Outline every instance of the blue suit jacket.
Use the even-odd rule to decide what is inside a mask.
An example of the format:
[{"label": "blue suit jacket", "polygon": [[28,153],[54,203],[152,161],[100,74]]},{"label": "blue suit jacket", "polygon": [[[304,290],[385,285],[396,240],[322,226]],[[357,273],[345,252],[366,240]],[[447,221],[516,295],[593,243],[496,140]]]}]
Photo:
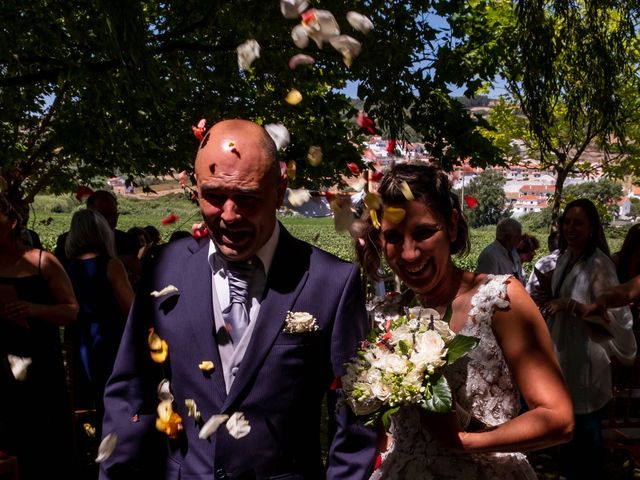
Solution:
[{"label": "blue suit jacket", "polygon": [[[370,475],[375,457],[375,431],[363,426],[345,406],[335,410],[335,432],[332,436],[326,468],[321,459],[320,420],[322,399],[334,378],[343,374],[343,364],[350,359],[369,328],[356,267],[294,238],[282,227],[253,335],[231,389],[227,396],[215,336],[212,304],[211,271],[207,261],[208,240],[187,239],[170,244],[156,252],[140,284],[105,395],[104,434],[117,433],[118,443],[115,452],[101,466],[101,479],[138,478],[202,479],[206,478],[307,479],[364,479]],[[251,426],[250,434],[240,439],[231,438],[224,425],[206,441],[198,438],[199,426],[187,414],[185,399],[194,399],[204,421],[213,414],[243,412]],[[170,380],[175,410],[182,416],[184,429],[177,440],[170,440],[155,429],[158,384],[164,377]],[[292,334],[282,331],[287,311],[311,313],[319,326],[318,331]],[[147,340],[150,326],[169,344],[169,358],[162,366],[151,361]],[[177,295],[155,299],[148,293],[171,284],[180,289]],[[204,360],[212,360],[216,368],[210,373],[202,372],[197,365]]]}]

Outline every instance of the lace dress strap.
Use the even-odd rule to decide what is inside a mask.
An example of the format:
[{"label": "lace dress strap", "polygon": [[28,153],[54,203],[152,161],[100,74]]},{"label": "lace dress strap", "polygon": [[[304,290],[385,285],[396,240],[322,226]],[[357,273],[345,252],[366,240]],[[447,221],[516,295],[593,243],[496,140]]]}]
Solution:
[{"label": "lace dress strap", "polygon": [[476,324],[481,324],[486,323],[491,324],[495,309],[506,309],[510,304],[507,293],[508,286],[507,281],[513,276],[509,274],[503,275],[494,275],[490,274],[471,299],[471,308],[469,312],[469,318]]}]

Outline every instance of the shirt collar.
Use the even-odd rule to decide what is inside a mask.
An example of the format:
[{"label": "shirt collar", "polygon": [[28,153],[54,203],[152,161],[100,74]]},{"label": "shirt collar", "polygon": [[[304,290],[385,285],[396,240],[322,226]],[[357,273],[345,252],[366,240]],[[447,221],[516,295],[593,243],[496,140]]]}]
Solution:
[{"label": "shirt collar", "polygon": [[[272,234],[265,244],[255,253],[262,263],[266,277],[268,277],[278,241],[279,240],[280,230],[279,222],[276,220]],[[220,255],[217,251],[217,247],[214,241],[210,238],[208,253],[208,261],[214,274],[224,270],[224,262],[221,262]]]}]

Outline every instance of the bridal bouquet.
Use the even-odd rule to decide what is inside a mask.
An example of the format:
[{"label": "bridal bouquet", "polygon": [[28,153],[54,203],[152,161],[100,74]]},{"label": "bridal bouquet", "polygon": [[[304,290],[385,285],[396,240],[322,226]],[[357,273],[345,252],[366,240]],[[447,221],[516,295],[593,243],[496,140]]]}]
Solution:
[{"label": "bridal bouquet", "polygon": [[452,410],[452,392],[443,373],[443,367],[452,364],[473,349],[479,343],[477,338],[452,333],[448,323],[452,313],[450,305],[442,320],[436,310],[420,307],[404,309],[404,314],[375,314],[375,325],[353,360],[346,364],[346,373],[341,379],[347,402],[355,414],[367,418],[366,424],[374,424],[380,417],[384,425],[388,427],[391,414],[395,413],[401,406],[416,405],[433,412],[448,412]]}]

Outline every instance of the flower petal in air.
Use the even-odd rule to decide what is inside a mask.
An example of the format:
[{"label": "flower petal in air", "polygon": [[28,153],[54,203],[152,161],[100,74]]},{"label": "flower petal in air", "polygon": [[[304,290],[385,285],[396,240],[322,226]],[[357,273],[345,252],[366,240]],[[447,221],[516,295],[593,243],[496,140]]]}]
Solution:
[{"label": "flower petal in air", "polygon": [[340,35],[340,30],[336,20],[332,13],[327,10],[310,9],[302,14],[302,24],[305,28],[307,36],[313,40],[319,48],[322,48],[323,43],[336,36]]},{"label": "flower petal in air", "polygon": [[185,399],[185,405],[188,409],[188,417],[193,417],[196,422],[198,423],[202,422],[201,413],[197,408],[196,402],[192,399]]},{"label": "flower petal in air", "polygon": [[295,105],[299,104],[302,100],[302,95],[297,89],[294,89],[290,90],[285,98],[285,101],[291,105]]},{"label": "flower petal in air", "polygon": [[365,205],[370,209],[374,209],[375,210],[379,209],[381,205],[381,201],[379,196],[372,192],[370,192],[365,195],[364,200]]},{"label": "flower petal in air", "polygon": [[375,122],[362,111],[359,111],[356,118],[356,122],[367,134],[373,135],[376,133],[375,128]]},{"label": "flower petal in air", "polygon": [[370,172],[370,180],[376,182],[380,182],[382,179],[384,175],[382,172],[375,170]]},{"label": "flower petal in air", "polygon": [[11,354],[7,355],[11,371],[14,377],[18,381],[25,381],[27,378],[27,371],[29,366],[32,362],[32,357],[24,357],[18,356]]},{"label": "flower petal in air", "polygon": [[304,25],[300,24],[295,26],[292,30],[291,35],[294,43],[298,48],[303,49],[307,47],[309,43],[309,38],[307,32],[307,30]]},{"label": "flower petal in air", "polygon": [[180,217],[173,213],[169,213],[168,215],[161,220],[162,225],[167,225],[172,224],[178,221]]},{"label": "flower petal in air", "polygon": [[209,418],[206,423],[202,426],[198,435],[200,439],[206,439],[210,436],[224,423],[229,419],[229,415],[222,414],[220,415],[214,415]]},{"label": "flower petal in air", "polygon": [[94,191],[90,188],[85,186],[79,186],[76,190],[75,195],[76,199],[80,202],[84,202],[88,196],[89,197],[93,192]]},{"label": "flower petal in air", "polygon": [[352,65],[353,61],[361,52],[362,47],[361,43],[352,37],[345,35],[338,35],[329,39],[330,44],[339,52],[342,54],[344,63],[349,67]]},{"label": "flower petal in air", "polygon": [[354,11],[350,11],[346,13],[346,18],[349,24],[356,30],[366,35],[373,29],[373,24],[371,20],[366,16]]},{"label": "flower petal in air", "polygon": [[315,62],[314,58],[308,55],[302,54],[296,54],[289,59],[288,64],[289,69],[294,70],[297,66],[302,65],[309,65]]},{"label": "flower petal in air", "polygon": [[165,378],[160,383],[157,389],[159,401],[163,401],[168,400],[172,402],[174,398],[170,390],[170,381]]},{"label": "flower petal in air", "polygon": [[310,165],[315,167],[321,164],[323,157],[323,153],[321,147],[317,146],[310,146],[307,156],[307,160]]},{"label": "flower petal in air", "polygon": [[467,205],[470,209],[473,209],[477,207],[479,202],[478,201],[476,197],[469,195],[464,195],[464,200]]},{"label": "flower petal in air", "polygon": [[185,188],[186,186],[187,181],[188,177],[186,170],[182,170],[179,175],[178,180],[180,187]]},{"label": "flower petal in air", "polygon": [[260,57],[260,47],[257,41],[253,39],[249,39],[237,47],[238,66],[242,70],[248,70],[251,66],[254,60]]},{"label": "flower petal in air", "polygon": [[292,180],[296,178],[297,165],[295,161],[294,160],[290,160],[290,161],[286,163],[286,173],[288,178]]},{"label": "flower petal in air", "polygon": [[287,198],[292,207],[298,207],[309,201],[311,197],[310,192],[306,189],[289,189],[288,192]]},{"label": "flower petal in air", "polygon": [[203,222],[199,222],[201,223],[197,223],[193,224],[191,229],[192,235],[195,239],[199,239],[208,236],[209,232],[207,227],[205,223]]},{"label": "flower petal in air", "polygon": [[285,18],[290,19],[295,19],[299,17],[304,11],[308,9],[309,5],[307,0],[280,0],[280,6],[281,12]]},{"label": "flower petal in air", "polygon": [[169,285],[158,291],[155,290],[151,292],[150,293],[151,296],[157,298],[168,295],[179,293],[179,292],[178,288],[173,285]]},{"label": "flower petal in air", "polygon": [[152,360],[157,363],[162,363],[166,360],[168,353],[168,346],[167,342],[157,335],[152,326],[149,330],[148,343]]},{"label": "flower petal in air", "polygon": [[351,209],[351,198],[347,195],[338,195],[330,201],[330,206],[334,216],[334,227],[337,232],[349,231],[355,219],[354,213]]},{"label": "flower petal in air", "polygon": [[377,215],[377,211],[373,209],[371,209],[370,212],[371,221],[374,228],[379,229],[381,225]]},{"label": "flower petal in air", "polygon": [[239,439],[249,434],[251,428],[248,421],[244,416],[243,412],[234,412],[231,416],[226,423],[226,427],[230,435],[236,439]]},{"label": "flower petal in air", "polygon": [[383,214],[383,218],[388,221],[394,224],[399,224],[404,219],[406,215],[406,211],[402,208],[392,207],[385,207]]},{"label": "flower petal in air", "polygon": [[404,196],[407,201],[413,201],[415,198],[407,182],[403,180],[399,185],[400,189]]},{"label": "flower petal in air", "polygon": [[358,175],[360,174],[360,170],[357,164],[353,162],[350,162],[346,164],[350,172],[354,175]]},{"label": "flower petal in air", "polygon": [[98,448],[97,456],[95,460],[96,463],[101,463],[108,459],[112,454],[117,444],[118,438],[115,433],[110,433],[103,437]]},{"label": "flower petal in air", "polygon": [[267,124],[264,128],[272,139],[276,145],[277,150],[282,150],[289,144],[290,140],[290,135],[287,129],[284,125],[280,124]]},{"label": "flower petal in air", "polygon": [[203,137],[206,130],[206,119],[202,118],[198,123],[196,127],[192,125],[192,130],[194,135],[198,140],[202,140]]}]

